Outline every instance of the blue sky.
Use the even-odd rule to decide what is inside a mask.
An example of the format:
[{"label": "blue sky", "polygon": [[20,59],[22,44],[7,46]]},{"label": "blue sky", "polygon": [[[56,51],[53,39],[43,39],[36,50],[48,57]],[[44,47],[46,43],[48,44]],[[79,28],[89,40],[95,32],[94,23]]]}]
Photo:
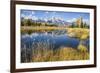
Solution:
[{"label": "blue sky", "polygon": [[53,17],[57,18],[62,19],[68,22],[76,21],[74,20],[80,17],[82,17],[85,22],[89,23],[90,18],[90,14],[89,13],[75,12],[68,12],[54,11],[49,11],[35,10],[21,10],[21,17],[35,19],[43,19],[47,20],[45,19],[55,18]]}]

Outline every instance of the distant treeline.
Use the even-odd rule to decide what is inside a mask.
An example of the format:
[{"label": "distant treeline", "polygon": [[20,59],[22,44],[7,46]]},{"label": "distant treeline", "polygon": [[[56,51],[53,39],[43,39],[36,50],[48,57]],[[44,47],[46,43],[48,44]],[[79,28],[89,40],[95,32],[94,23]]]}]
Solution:
[{"label": "distant treeline", "polygon": [[[21,22],[21,26],[52,26],[50,27],[54,26],[57,27],[58,25],[57,24],[53,24],[52,22],[52,24],[44,22],[39,22],[33,21],[29,19],[22,19]],[[89,25],[85,22],[86,23],[81,23],[80,27],[77,23],[73,22],[72,23],[71,25],[68,25],[68,27],[75,28],[89,28]]]},{"label": "distant treeline", "polygon": [[21,20],[21,26],[58,26],[56,24],[52,24],[41,22],[35,22],[29,19],[23,19],[25,20]]},{"label": "distant treeline", "polygon": [[74,22],[73,22],[71,26],[69,27],[74,28],[89,28],[89,25],[85,22],[86,23],[81,23],[81,25],[80,26]]}]

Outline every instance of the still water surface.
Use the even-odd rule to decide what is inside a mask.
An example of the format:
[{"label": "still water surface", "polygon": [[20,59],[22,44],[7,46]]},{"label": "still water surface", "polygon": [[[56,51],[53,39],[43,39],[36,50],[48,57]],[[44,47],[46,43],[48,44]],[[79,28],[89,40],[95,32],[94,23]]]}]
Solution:
[{"label": "still water surface", "polygon": [[54,30],[56,31],[52,31],[40,32],[34,32],[29,34],[27,33],[21,34],[21,47],[22,49],[25,45],[28,49],[29,48],[35,47],[33,48],[35,49],[39,43],[43,43],[41,44],[45,47],[46,46],[50,49],[58,49],[62,47],[66,47],[77,48],[80,43],[81,43],[87,47],[89,50],[89,39],[84,40],[80,40],[76,38],[72,38],[68,36],[67,31],[63,30],[64,31],[60,30]]}]

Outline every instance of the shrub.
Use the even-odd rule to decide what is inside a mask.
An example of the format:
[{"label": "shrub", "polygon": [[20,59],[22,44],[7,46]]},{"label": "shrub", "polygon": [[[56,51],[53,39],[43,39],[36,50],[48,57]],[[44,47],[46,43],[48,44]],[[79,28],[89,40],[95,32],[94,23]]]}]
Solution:
[{"label": "shrub", "polygon": [[88,51],[86,47],[87,46],[85,46],[81,44],[79,44],[78,49],[79,51],[84,52]]},{"label": "shrub", "polygon": [[84,40],[88,38],[89,36],[89,29],[83,28],[69,28],[67,32],[69,37],[76,38],[81,39],[79,40]]}]

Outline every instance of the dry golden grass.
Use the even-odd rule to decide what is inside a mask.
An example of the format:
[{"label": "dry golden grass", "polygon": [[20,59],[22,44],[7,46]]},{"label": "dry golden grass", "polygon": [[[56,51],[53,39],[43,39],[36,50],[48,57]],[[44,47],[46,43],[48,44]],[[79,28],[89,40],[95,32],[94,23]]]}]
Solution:
[{"label": "dry golden grass", "polygon": [[46,26],[34,26],[36,27],[30,26],[21,26],[21,31],[26,30],[60,30],[69,29],[66,27],[56,27],[52,26],[54,27]]},{"label": "dry golden grass", "polygon": [[68,36],[78,38],[82,40],[87,39],[89,36],[89,29],[85,28],[70,28],[67,30]]},{"label": "dry golden grass", "polygon": [[61,61],[74,60],[84,60],[89,59],[89,53],[86,51],[82,51],[71,48],[65,47],[66,48],[62,48],[57,50],[45,50],[47,51],[43,50],[45,51],[41,50],[42,51],[38,50],[40,51],[34,55],[33,56],[32,61],[35,62],[40,62],[53,61]]}]

